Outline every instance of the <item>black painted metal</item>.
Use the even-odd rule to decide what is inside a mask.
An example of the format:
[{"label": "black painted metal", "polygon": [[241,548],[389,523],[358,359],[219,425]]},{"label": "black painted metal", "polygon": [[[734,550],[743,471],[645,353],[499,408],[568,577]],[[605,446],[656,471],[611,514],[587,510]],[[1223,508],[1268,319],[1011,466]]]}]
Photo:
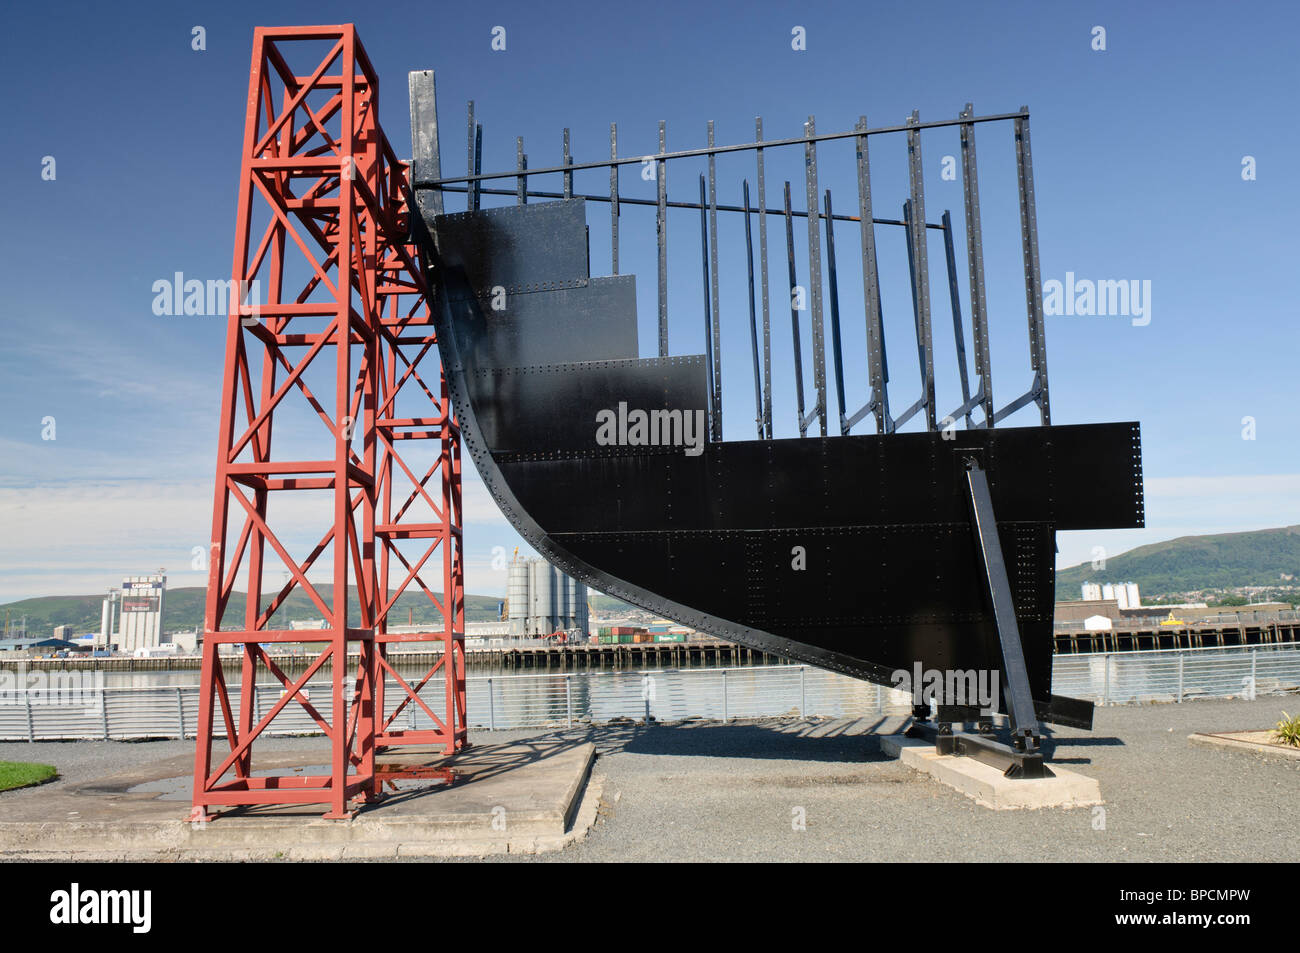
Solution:
[{"label": "black painted metal", "polygon": [[[571,296],[633,281],[630,276],[592,280],[576,273],[586,258],[577,238],[556,234],[556,226],[584,230],[581,199],[433,218],[435,266],[440,279],[438,333],[468,449],[493,496],[527,541],[563,569],[597,588],[719,636],[881,682],[916,662],[937,670],[1000,668],[995,620],[987,605],[967,503],[966,459],[979,456],[988,476],[1036,708],[1044,719],[1054,716],[1050,684],[1054,530],[1141,524],[1140,466],[1136,424],[1035,427],[922,433],[711,443],[705,435],[708,399],[704,356],[636,359],[632,294],[616,306],[605,299],[607,328],[626,327],[627,354],[617,359],[593,342],[618,340],[615,334],[555,334],[556,321],[572,319]],[[547,286],[512,314],[511,340],[534,341],[540,356],[561,340],[571,361],[503,366],[486,299],[470,289]],[[1121,480],[1111,468],[1078,466],[1079,460],[1129,460]],[[602,415],[614,424],[607,443],[598,439]]]},{"label": "black painted metal", "polygon": [[[1050,694],[1055,530],[1141,526],[1143,515],[1140,443],[1137,423],[1066,426],[935,428],[925,267],[916,260],[918,354],[923,365],[923,397],[896,422],[889,416],[874,241],[863,243],[872,398],[857,416],[876,413],[878,434],[740,441],[709,439],[717,389],[708,385],[718,354],[666,354],[666,209],[666,149],[661,127],[660,153],[648,158],[658,177],[659,357],[641,358],[637,340],[634,276],[590,277],[583,198],[440,216],[417,177],[417,200],[424,215],[415,230],[436,276],[438,344],[469,454],[498,506],[530,545],[561,569],[593,587],[709,633],[777,654],[890,685],[899,669],[978,670],[1017,668],[1008,634],[1017,631],[1024,664],[1012,713],[1021,727],[1037,719],[1088,726],[1092,705]],[[687,207],[709,212],[702,231],[707,353],[716,332],[716,197],[711,193]],[[820,404],[805,418],[796,309],[792,309],[801,434],[826,409],[824,376],[814,380]],[[980,388],[966,403],[987,408],[987,330],[980,325],[975,338]],[[904,215],[912,253],[919,260],[927,225],[919,202]],[[860,208],[871,217],[864,119],[858,125]],[[907,124],[914,198],[920,196],[919,121]],[[756,385],[760,435],[770,433],[770,388]],[[431,94],[413,76],[413,116],[426,123]],[[788,184],[785,203],[790,284],[796,286]],[[927,429],[899,434],[895,426],[924,408]],[[819,249],[810,248],[809,291],[821,285]],[[815,136],[810,125],[802,141],[815,187]],[[1033,227],[1032,193],[1022,187],[1022,222]],[[421,174],[436,176],[436,157],[415,156]],[[1035,368],[1045,376],[1041,334],[1033,343]],[[1045,382],[1025,395],[1046,411]],[[756,308],[751,300],[750,346],[757,357]],[[971,750],[991,751],[996,742],[972,736]],[[972,533],[972,506],[991,520]],[[1025,127],[1019,169],[1030,175]],[[816,203],[808,211],[811,239],[818,235]],[[833,339],[839,326],[836,296],[831,295]],[[567,156],[562,172],[589,167]],[[419,133],[417,149],[437,140]],[[979,213],[971,195],[966,219]],[[763,383],[769,374],[765,333]]]},{"label": "black painted metal", "polygon": [[1034,707],[1007,569],[986,474],[977,457],[973,455],[966,460],[968,486],[973,526],[978,544],[978,551],[999,641],[1004,682],[1001,686],[1010,717],[1013,746],[1021,752],[1032,753],[1037,750],[1039,727]]}]

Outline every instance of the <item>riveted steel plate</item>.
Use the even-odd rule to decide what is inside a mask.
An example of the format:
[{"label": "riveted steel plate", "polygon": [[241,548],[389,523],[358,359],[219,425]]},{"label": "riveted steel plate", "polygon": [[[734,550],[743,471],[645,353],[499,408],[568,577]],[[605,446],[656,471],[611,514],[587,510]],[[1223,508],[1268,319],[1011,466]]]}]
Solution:
[{"label": "riveted steel plate", "polygon": [[581,198],[563,201],[488,209],[434,216],[431,225],[443,269],[457,275],[458,281],[442,283],[453,298],[468,295],[486,299],[498,288],[511,295],[585,286],[589,276],[585,205]]},{"label": "riveted steel plate", "polygon": [[484,298],[462,297],[449,302],[454,310],[466,369],[505,368],[636,358],[638,353],[634,275],[592,279],[584,286],[524,294],[502,292]]}]

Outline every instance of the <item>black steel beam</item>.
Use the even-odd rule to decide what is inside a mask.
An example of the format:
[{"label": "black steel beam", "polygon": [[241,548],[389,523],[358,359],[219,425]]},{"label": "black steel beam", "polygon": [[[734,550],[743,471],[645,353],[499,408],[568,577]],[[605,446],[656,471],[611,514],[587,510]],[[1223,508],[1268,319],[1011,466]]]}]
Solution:
[{"label": "black steel beam", "polygon": [[1033,699],[1009,581],[986,473],[974,457],[968,459],[966,473],[970,497],[972,521],[1002,653],[1004,684],[1002,688],[1008,706],[1014,748],[1031,754],[1038,748],[1039,725]]},{"label": "black steel beam", "polygon": [[[805,167],[806,207],[809,211],[808,223],[809,291],[810,319],[812,334],[812,362],[817,404],[813,412],[819,421],[820,436],[827,437],[827,396],[825,350],[822,302],[822,275],[820,251],[820,232],[815,211],[818,205],[818,178],[816,142],[810,137],[805,145]],[[815,136],[815,120],[811,115],[805,125],[806,136]]]},{"label": "black steel beam", "polygon": [[1037,392],[1034,398],[1040,409],[1041,422],[1046,425],[1051,423],[1042,300],[1042,285],[1036,219],[1036,207],[1033,178],[1028,111],[1027,107],[1022,107],[1023,115],[1014,121],[1021,218],[1022,240],[1031,360]]},{"label": "black steel beam", "polygon": [[[975,353],[976,371],[980,382],[977,392],[980,398],[984,416],[984,426],[994,426],[994,410],[982,238],[976,145],[973,121],[962,123],[960,132],[963,178],[963,188],[972,324]],[[965,121],[973,118],[973,105],[968,102],[960,115]]]}]

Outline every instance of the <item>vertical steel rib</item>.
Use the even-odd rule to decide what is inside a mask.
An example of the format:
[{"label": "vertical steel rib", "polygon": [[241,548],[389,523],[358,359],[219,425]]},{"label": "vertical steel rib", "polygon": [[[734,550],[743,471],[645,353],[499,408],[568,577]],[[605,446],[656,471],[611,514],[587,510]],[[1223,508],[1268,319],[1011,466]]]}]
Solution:
[{"label": "vertical steel rib", "polygon": [[1021,116],[1014,120],[1018,178],[1020,197],[1021,222],[1029,332],[1032,368],[1035,372],[1036,400],[1040,408],[1041,422],[1045,425],[1050,424],[1050,410],[1041,291],[1042,287],[1037,234],[1036,213],[1031,154],[1028,107],[1021,106]]},{"label": "vertical steel rib", "polygon": [[967,428],[972,427],[968,370],[956,267],[950,211],[945,210],[942,217],[946,264],[955,344],[964,412]]},{"label": "vertical steel rib", "polygon": [[904,200],[903,211],[904,231],[908,263],[911,298],[913,306],[915,339],[918,357],[918,366],[922,379],[922,390],[921,403],[924,407],[924,388],[926,376],[926,351],[921,324],[919,298],[919,290],[916,273],[915,248],[916,243],[913,226],[913,208],[911,199]]},{"label": "vertical steel rib", "polygon": [[[666,160],[658,159],[655,167],[658,203],[657,209],[658,271],[658,355],[665,358],[668,354],[667,265],[667,241],[666,218],[667,209],[666,182]],[[661,155],[666,152],[666,121],[659,121],[659,151]]]},{"label": "vertical steel rib", "polygon": [[563,166],[567,168],[563,175],[563,195],[566,200],[572,198],[572,193],[573,173],[567,169],[572,165],[572,158],[570,146],[570,129],[566,127],[563,131]]},{"label": "vertical steel rib", "polygon": [[[708,230],[705,177],[702,173],[699,178],[700,194],[700,216],[701,240],[703,295],[705,326],[707,393],[710,416],[713,412],[716,402],[714,367],[713,320],[711,312],[712,288],[709,263],[710,257],[710,243]],[[710,425],[710,435],[715,431]]]},{"label": "vertical steel rib", "polygon": [[[722,438],[722,424],[721,379],[720,304],[715,156],[711,152],[708,157],[708,187],[712,308],[711,318],[713,375],[712,406],[712,439],[720,442]],[[709,120],[707,136],[709,149],[715,145],[714,132],[714,122]]]},{"label": "vertical steel rib", "polygon": [[[476,123],[474,129],[473,154],[473,165],[472,174],[476,176],[482,173],[482,136],[483,132],[481,124]],[[475,180],[472,191],[473,195],[473,207],[476,212],[481,206],[481,181]]]},{"label": "vertical steel rib", "polygon": [[[435,76],[434,70],[424,71],[413,71],[408,74],[408,87],[410,106],[413,154],[411,172],[411,182],[441,179]],[[443,192],[440,188],[415,190],[415,199],[418,207],[422,209],[427,205],[434,215],[444,212]]]},{"label": "vertical steel rib", "polygon": [[763,394],[761,382],[756,310],[750,196],[747,178],[743,183],[744,226],[746,247],[749,317],[755,398],[755,420],[759,439],[763,439],[765,435],[763,412]]},{"label": "vertical steel rib", "polygon": [[824,336],[821,291],[820,231],[818,218],[817,152],[815,142],[812,138],[815,134],[815,120],[811,115],[805,125],[805,153],[806,195],[808,215],[809,291],[811,315],[814,383],[817,395],[817,405],[815,411],[819,418],[820,436],[827,436],[827,397]]},{"label": "vertical steel rib", "polygon": [[619,218],[620,214],[618,185],[619,167],[614,161],[617,157],[617,129],[616,124],[610,123],[610,156],[611,160],[610,175],[611,237],[612,274],[619,275]]},{"label": "vertical steel rib", "polygon": [[873,405],[878,434],[884,434],[886,427],[887,406],[882,356],[883,329],[879,303],[879,292],[870,180],[867,126],[866,116],[860,116],[856,128],[863,133],[856,137],[856,150],[863,285],[870,395]]},{"label": "vertical steel rib", "polygon": [[[476,140],[475,129],[475,107],[474,100],[469,100],[467,108],[467,171],[470,176],[475,175],[475,144]],[[476,195],[478,187],[477,182],[472,182],[467,185],[467,211],[475,208]]]},{"label": "vertical steel rib", "polygon": [[[769,293],[766,216],[764,152],[761,147],[756,150],[758,202],[763,346],[763,385],[764,395],[763,410],[764,436],[770,439],[772,435],[772,402]],[[756,141],[761,142],[763,137],[761,116],[756,121]]]},{"label": "vertical steel rib", "polygon": [[845,390],[841,335],[835,248],[834,244],[833,213],[831,192],[828,188],[825,192],[825,208],[826,242],[829,288],[833,362],[836,378],[836,390],[839,428],[839,432],[842,436],[848,432],[845,401]]},{"label": "vertical steel rib", "polygon": [[911,204],[911,229],[914,264],[914,283],[916,298],[919,345],[923,353],[923,398],[926,414],[927,430],[936,430],[928,260],[922,160],[919,123],[919,113],[914,110],[907,123],[911,128],[907,131]]},{"label": "vertical steel rib", "polygon": [[526,176],[522,174],[526,168],[526,160],[523,147],[523,137],[517,137],[516,146],[516,151],[517,169],[521,174],[517,177],[516,184],[516,196],[518,205],[526,204],[527,200]]},{"label": "vertical steel rib", "polygon": [[[969,121],[960,126],[965,215],[972,322],[977,373],[980,381],[979,390],[986,428],[994,425],[994,411],[983,255],[976,144],[974,123]],[[959,118],[973,120],[973,104],[967,103]]]},{"label": "vertical steel rib", "polygon": [[[474,125],[474,173],[477,177],[484,169],[484,125],[477,121]],[[474,181],[474,211],[478,211],[482,197],[482,182]]]},{"label": "vertical steel rib", "polygon": [[795,379],[797,420],[800,437],[806,436],[807,427],[804,412],[804,394],[799,317],[798,287],[795,262],[790,181],[784,182],[784,209],[790,292],[791,317]]}]

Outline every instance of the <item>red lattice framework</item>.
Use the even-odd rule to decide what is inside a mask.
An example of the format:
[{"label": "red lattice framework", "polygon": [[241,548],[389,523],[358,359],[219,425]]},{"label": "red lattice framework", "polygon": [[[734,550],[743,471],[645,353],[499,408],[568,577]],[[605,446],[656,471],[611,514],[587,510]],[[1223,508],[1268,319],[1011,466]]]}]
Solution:
[{"label": "red lattice framework", "polygon": [[[350,817],[349,801],[379,796],[374,755],[385,746],[418,743],[452,754],[466,745],[460,437],[437,356],[427,280],[409,233],[407,166],[397,160],[378,123],[378,79],[351,25],[255,30],[249,85],[226,344],[193,792],[194,818],[205,819],[211,806],[326,803],[329,818]],[[253,744],[277,722],[303,725],[303,712],[329,741],[328,772],[308,775],[254,771]],[[443,651],[423,678],[407,680],[387,654],[394,643],[437,640]],[[389,622],[403,593],[428,597],[429,631],[391,633]],[[323,631],[290,628],[287,613],[303,611],[303,596],[325,622]],[[239,687],[232,691],[223,668],[238,661]],[[243,578],[248,595],[240,608],[236,584]],[[286,578],[278,589],[268,579],[281,570]],[[431,728],[412,728],[420,711]]]}]

